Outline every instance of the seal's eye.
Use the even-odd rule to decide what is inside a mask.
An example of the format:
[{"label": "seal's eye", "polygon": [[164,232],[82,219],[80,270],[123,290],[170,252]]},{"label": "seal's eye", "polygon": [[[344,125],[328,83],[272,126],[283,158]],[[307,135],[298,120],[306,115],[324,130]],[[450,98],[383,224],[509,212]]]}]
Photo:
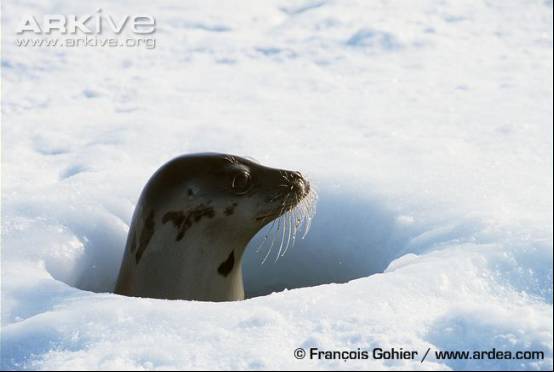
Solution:
[{"label": "seal's eye", "polygon": [[244,194],[250,189],[251,183],[251,177],[249,173],[245,172],[241,172],[237,174],[233,178],[232,182],[232,186],[231,184],[233,191],[237,194]]}]

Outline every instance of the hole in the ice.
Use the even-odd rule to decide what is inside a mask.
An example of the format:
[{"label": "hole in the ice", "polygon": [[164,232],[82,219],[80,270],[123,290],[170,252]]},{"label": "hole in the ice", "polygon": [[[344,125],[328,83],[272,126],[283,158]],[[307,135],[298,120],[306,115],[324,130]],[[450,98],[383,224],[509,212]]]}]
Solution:
[{"label": "hole in the ice", "polygon": [[256,253],[254,248],[265,234],[262,230],[252,241],[244,256],[243,265],[245,289],[248,297],[256,297],[288,289],[314,286],[332,283],[343,283],[384,271],[392,260],[405,253],[404,249],[409,239],[415,235],[414,219],[409,216],[397,216],[377,202],[362,198],[358,195],[345,193],[340,190],[336,192],[320,192],[316,215],[308,235],[303,239],[297,239],[295,246],[284,255],[276,260],[276,253],[270,254],[270,258],[261,264],[265,252]]},{"label": "hole in the ice", "polygon": [[[283,290],[332,283],[340,283],[382,272],[392,260],[402,254],[407,240],[414,235],[413,218],[405,216],[399,218],[376,202],[361,199],[356,193],[349,194],[339,190],[335,192],[321,192],[317,206],[317,212],[308,235],[303,239],[298,238],[294,247],[276,261],[276,251],[271,253],[266,262],[261,264],[266,252],[256,252],[255,248],[264,234],[263,230],[252,240],[243,258],[243,268],[245,289],[248,298],[260,296]],[[96,292],[113,292],[126,239],[126,229],[122,227],[121,219],[104,210],[94,212],[85,219],[67,216],[71,223],[67,226],[79,242],[79,248],[72,251],[75,256],[68,268],[66,259],[62,264],[52,261],[46,266],[54,277],[80,289]]]}]

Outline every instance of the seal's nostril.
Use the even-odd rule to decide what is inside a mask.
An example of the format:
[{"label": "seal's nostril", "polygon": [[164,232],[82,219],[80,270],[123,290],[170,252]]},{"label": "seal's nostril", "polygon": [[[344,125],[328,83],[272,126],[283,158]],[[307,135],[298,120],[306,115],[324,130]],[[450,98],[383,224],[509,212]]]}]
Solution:
[{"label": "seal's nostril", "polygon": [[298,193],[302,195],[305,195],[309,189],[309,186],[305,180],[301,178],[297,178],[293,183],[293,189]]},{"label": "seal's nostril", "polygon": [[288,171],[287,178],[288,183],[292,191],[293,191],[302,196],[302,197],[308,194],[310,190],[310,186],[308,182],[299,171]]},{"label": "seal's nostril", "polygon": [[300,172],[296,171],[292,171],[294,172],[291,172],[291,181],[292,181],[296,183],[303,182],[304,180],[304,179]]}]

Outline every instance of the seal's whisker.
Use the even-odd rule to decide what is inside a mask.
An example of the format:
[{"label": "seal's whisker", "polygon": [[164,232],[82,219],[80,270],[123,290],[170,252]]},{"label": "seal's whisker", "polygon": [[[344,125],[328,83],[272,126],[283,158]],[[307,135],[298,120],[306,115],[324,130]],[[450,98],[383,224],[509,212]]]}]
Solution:
[{"label": "seal's whisker", "polygon": [[288,229],[287,242],[284,249],[282,254],[281,255],[282,258],[284,255],[287,251],[289,247],[291,240],[293,227],[292,222],[292,211],[289,211],[287,214],[286,222],[288,223]]},{"label": "seal's whisker", "polygon": [[269,234],[273,235],[272,236],[271,242],[266,254],[264,258],[261,263],[263,265],[269,256],[272,250],[275,240],[277,233],[275,229],[275,231],[273,230],[276,223],[278,223],[278,219],[275,219],[273,222],[272,226],[270,228]]},{"label": "seal's whisker", "polygon": [[304,239],[308,233],[310,229],[313,217],[315,216],[316,210],[317,193],[312,186],[309,193],[305,199],[304,206],[306,209],[306,224],[304,228],[304,233],[301,239]]},{"label": "seal's whisker", "polygon": [[306,228],[309,217],[309,211],[307,207],[307,206],[305,199],[302,203],[301,208],[301,229],[304,230],[304,231],[301,236],[302,240],[306,234]]},{"label": "seal's whisker", "polygon": [[[277,218],[273,220],[273,221],[267,234],[267,236],[271,236],[271,242],[267,250],[267,252],[264,258],[260,264],[264,264],[267,259],[272,251],[273,247],[275,243],[276,239],[280,226],[280,218]],[[279,212],[279,214],[281,214],[284,208],[284,204],[283,204]],[[276,230],[275,226],[277,226]]]},{"label": "seal's whisker", "polygon": [[280,219],[283,223],[283,229],[281,237],[281,242],[275,259],[275,263],[277,261],[282,251],[283,246],[285,239],[285,235],[287,228],[285,221],[285,219],[284,217]]},{"label": "seal's whisker", "polygon": [[302,210],[300,210],[300,209],[296,211],[296,215],[295,216],[296,220],[295,225],[295,229],[298,231],[301,225],[304,218],[304,216]]},{"label": "seal's whisker", "polygon": [[258,245],[256,249],[256,253],[259,253],[264,245],[268,238],[271,234],[275,225],[275,221],[276,223],[275,219],[270,226],[270,227],[259,245]]},{"label": "seal's whisker", "polygon": [[300,200],[300,196],[295,195],[295,202],[296,206],[289,213],[289,238],[285,247],[280,256],[283,257],[290,248],[295,246],[297,232],[303,230],[302,239],[306,236],[311,226],[311,222],[315,214],[315,204],[317,197],[315,190],[311,191]]},{"label": "seal's whisker", "polygon": [[[274,220],[269,229],[262,239],[261,241],[256,248],[256,253],[260,253],[265,246],[268,241],[269,237],[272,236],[273,238],[273,229],[275,222],[275,220]],[[262,265],[265,261],[265,257],[261,262]],[[269,247],[267,251],[268,253],[270,252],[270,248]]]},{"label": "seal's whisker", "polygon": [[293,225],[293,220],[294,214],[292,210],[289,214],[288,218],[289,226],[289,233],[288,237],[287,244],[281,256],[282,257],[285,255],[289,248],[289,246],[293,247],[296,233],[296,227],[295,229],[296,224]]},{"label": "seal's whisker", "polygon": [[258,253],[262,250],[261,249],[267,240],[267,239],[269,235],[270,234],[266,233],[259,244],[257,246],[255,250],[257,254]]},{"label": "seal's whisker", "polygon": [[[279,217],[274,220],[272,225],[268,234],[272,233],[272,238],[271,243],[265,256],[263,260],[262,259],[262,264],[264,264],[267,259],[272,251],[276,238],[278,232],[281,228],[282,222],[282,214],[285,209],[287,205],[287,201],[291,194],[287,194],[284,199],[281,205],[281,208],[278,214],[281,217]],[[273,226],[277,224],[277,228],[274,233],[273,231]],[[285,231],[283,227],[283,235]],[[282,246],[282,241],[281,244]]]},{"label": "seal's whisker", "polygon": [[272,249],[271,248],[273,245],[273,239],[271,245],[266,254],[264,258],[261,263],[263,265],[267,259],[269,255],[270,254]]},{"label": "seal's whisker", "polygon": [[289,210],[287,210],[283,215],[282,213],[287,206],[288,206],[287,202],[291,195],[289,192],[286,197],[283,203],[283,208],[281,209],[281,215],[280,219],[281,219],[283,227],[283,231],[281,237],[281,241],[279,249],[276,256],[275,263],[281,255],[282,249],[285,242],[285,235],[288,229],[290,235],[290,226],[287,226],[287,221],[286,216],[289,212]]},{"label": "seal's whisker", "polygon": [[[271,234],[271,242],[262,261],[263,265],[271,253],[278,238],[280,239],[279,245],[274,262],[277,262],[279,258],[284,256],[296,243],[296,237],[300,232],[301,240],[305,238],[310,230],[313,218],[316,212],[317,192],[316,188],[312,186],[307,194],[300,195],[292,190],[295,188],[289,189],[291,184],[282,184],[278,186],[288,189],[284,194],[278,193],[273,196],[278,196],[283,198],[278,216],[273,222],[270,229],[259,246],[261,247],[266,246]],[[286,176],[282,174],[283,179],[288,180]]]},{"label": "seal's whisker", "polygon": [[297,230],[298,231],[302,231],[303,228],[304,230],[306,219],[306,210],[304,207],[304,205],[301,205],[298,210]]}]

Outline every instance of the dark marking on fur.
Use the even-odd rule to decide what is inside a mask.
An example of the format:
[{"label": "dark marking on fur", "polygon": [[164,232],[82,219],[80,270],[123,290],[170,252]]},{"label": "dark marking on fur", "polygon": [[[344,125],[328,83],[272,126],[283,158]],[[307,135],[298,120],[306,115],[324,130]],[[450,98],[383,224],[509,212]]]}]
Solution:
[{"label": "dark marking on fur", "polygon": [[187,191],[188,196],[192,196],[193,194],[193,190],[189,188]]},{"label": "dark marking on fur", "polygon": [[146,219],[143,227],[140,233],[138,249],[135,256],[137,265],[138,264],[154,233],[155,222],[154,221],[154,211],[152,210]]},{"label": "dark marking on fur", "polygon": [[229,216],[233,214],[235,208],[238,204],[235,202],[230,206],[226,207],[224,211],[225,216]]},{"label": "dark marking on fur", "polygon": [[212,218],[216,215],[213,207],[208,207],[204,204],[200,204],[200,205],[190,210],[184,212],[182,211],[172,211],[168,212],[164,215],[162,219],[162,223],[165,224],[170,221],[171,221],[178,230],[176,241],[180,241],[184,236],[187,230],[191,227],[193,223],[198,223],[204,217]]},{"label": "dark marking on fur", "polygon": [[227,277],[232,270],[234,266],[234,251],[231,251],[230,255],[228,257],[225,261],[221,263],[217,270],[219,274],[225,277]]}]

